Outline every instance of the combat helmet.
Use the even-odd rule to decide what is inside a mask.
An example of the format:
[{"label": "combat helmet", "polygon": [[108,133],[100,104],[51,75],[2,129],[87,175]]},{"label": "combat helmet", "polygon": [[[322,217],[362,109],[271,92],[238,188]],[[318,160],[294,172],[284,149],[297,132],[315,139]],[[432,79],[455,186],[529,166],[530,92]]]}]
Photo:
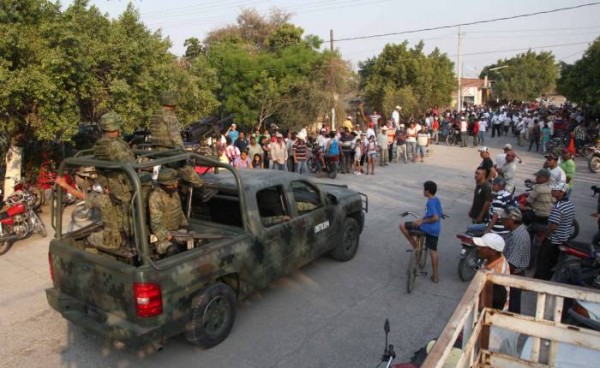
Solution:
[{"label": "combat helmet", "polygon": [[178,95],[175,91],[163,91],[160,96],[160,102],[162,106],[175,106],[177,105],[179,96]]},{"label": "combat helmet", "polygon": [[169,168],[164,168],[162,169],[161,169],[158,176],[157,181],[159,184],[164,185],[176,184],[178,180],[178,175],[176,170]]},{"label": "combat helmet", "polygon": [[121,128],[124,122],[120,115],[113,111],[104,114],[101,118],[100,125],[101,130],[109,132],[121,130]]}]

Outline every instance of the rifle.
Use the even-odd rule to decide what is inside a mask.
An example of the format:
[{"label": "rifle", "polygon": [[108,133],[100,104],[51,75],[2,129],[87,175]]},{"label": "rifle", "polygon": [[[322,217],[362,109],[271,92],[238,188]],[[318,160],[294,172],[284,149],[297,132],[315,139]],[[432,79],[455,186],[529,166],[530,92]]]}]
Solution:
[{"label": "rifle", "polygon": [[200,233],[193,231],[178,230],[176,231],[172,231],[171,234],[175,240],[186,243],[188,250],[193,249],[197,242],[199,246],[203,240],[211,240],[222,239],[224,236],[220,234]]}]

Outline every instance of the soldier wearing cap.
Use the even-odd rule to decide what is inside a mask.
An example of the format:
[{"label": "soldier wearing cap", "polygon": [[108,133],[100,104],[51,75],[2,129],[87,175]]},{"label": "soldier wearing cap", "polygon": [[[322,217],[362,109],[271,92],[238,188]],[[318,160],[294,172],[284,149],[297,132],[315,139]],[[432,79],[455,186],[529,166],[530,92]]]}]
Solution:
[{"label": "soldier wearing cap", "polygon": [[121,138],[121,131],[123,123],[123,119],[116,112],[108,112],[101,117],[100,123],[100,127],[102,131],[102,137],[98,139],[93,148],[94,155],[97,159],[122,162],[127,163],[132,163],[136,162],[136,159],[128,144]]},{"label": "soldier wearing cap", "polygon": [[188,225],[188,221],[183,211],[180,197],[178,191],[178,183],[179,177],[177,173],[174,169],[166,168],[162,168],[159,173],[157,181],[159,185],[152,192],[149,197],[150,229],[157,239],[157,253],[161,255],[168,255],[176,253],[180,251],[178,244],[173,243],[173,237],[171,232],[179,229]]},{"label": "soldier wearing cap", "polygon": [[[531,239],[526,227],[522,221],[522,213],[518,208],[508,206],[501,215],[501,220],[504,226],[509,232],[505,239],[504,255],[509,264],[511,274],[516,275],[524,275],[526,270],[530,264],[531,254],[530,250],[531,246]],[[509,312],[520,313],[521,301],[521,290],[513,287],[510,290]]]}]

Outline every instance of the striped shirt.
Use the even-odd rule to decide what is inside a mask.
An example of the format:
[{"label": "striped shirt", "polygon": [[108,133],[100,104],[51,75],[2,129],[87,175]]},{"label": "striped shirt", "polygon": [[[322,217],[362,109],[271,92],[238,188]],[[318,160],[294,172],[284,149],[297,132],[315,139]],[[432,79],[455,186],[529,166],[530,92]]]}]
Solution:
[{"label": "striped shirt", "polygon": [[494,214],[498,214],[498,219],[493,226],[492,229],[493,232],[502,235],[508,234],[509,231],[505,228],[500,218],[500,217],[511,200],[512,198],[511,194],[505,190],[502,190],[496,193],[491,203],[490,210],[490,215],[492,218]]},{"label": "striped shirt", "polygon": [[575,214],[575,210],[572,202],[566,198],[555,203],[551,212],[548,218],[548,224],[555,223],[557,227],[550,237],[551,244],[560,245],[566,242],[569,237],[571,228]]},{"label": "striped shirt", "polygon": [[308,154],[307,145],[305,141],[300,139],[297,139],[295,143],[294,143],[292,147],[296,160],[301,161],[307,160],[308,156]]},{"label": "striped shirt", "polygon": [[509,233],[505,239],[505,244],[504,253],[505,257],[510,264],[516,268],[525,269],[528,267],[530,260],[530,253],[531,241],[525,225],[521,224],[516,229]]}]

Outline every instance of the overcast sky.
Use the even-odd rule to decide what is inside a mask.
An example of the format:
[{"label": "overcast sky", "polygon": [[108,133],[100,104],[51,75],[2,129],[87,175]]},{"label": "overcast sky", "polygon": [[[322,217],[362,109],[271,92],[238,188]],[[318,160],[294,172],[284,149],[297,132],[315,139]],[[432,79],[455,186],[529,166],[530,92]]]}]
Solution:
[{"label": "overcast sky", "polygon": [[[408,31],[519,15],[591,3],[596,3],[592,0],[512,0],[495,1],[485,0],[422,0],[418,1],[382,0],[224,0],[217,1],[199,0],[131,0],[140,13],[142,22],[152,31],[161,29],[163,35],[169,37],[173,45],[171,51],[178,56],[186,52],[183,43],[188,37],[196,37],[202,40],[210,30],[234,23],[241,10],[245,8],[254,8],[262,14],[268,14],[270,9],[275,7],[293,14],[292,23],[303,28],[306,34],[314,34],[327,41],[324,46],[329,47],[329,30],[334,29],[334,46],[340,50],[343,58],[352,62],[355,69],[358,62],[379,54],[387,43],[400,43],[406,40],[412,45],[423,39],[426,53],[437,47],[456,64],[458,51],[458,28],[454,28],[349,41],[341,39]],[[494,63],[501,58],[509,58],[530,48],[536,51],[552,51],[557,59],[571,64],[579,59],[591,41],[600,35],[600,1],[597,5],[559,12],[486,24],[471,25],[462,27],[463,75],[475,78],[484,66]],[[102,12],[118,18],[129,2],[125,0],[91,0],[90,4],[97,6]],[[68,5],[72,1],[64,0],[61,3]]]}]

